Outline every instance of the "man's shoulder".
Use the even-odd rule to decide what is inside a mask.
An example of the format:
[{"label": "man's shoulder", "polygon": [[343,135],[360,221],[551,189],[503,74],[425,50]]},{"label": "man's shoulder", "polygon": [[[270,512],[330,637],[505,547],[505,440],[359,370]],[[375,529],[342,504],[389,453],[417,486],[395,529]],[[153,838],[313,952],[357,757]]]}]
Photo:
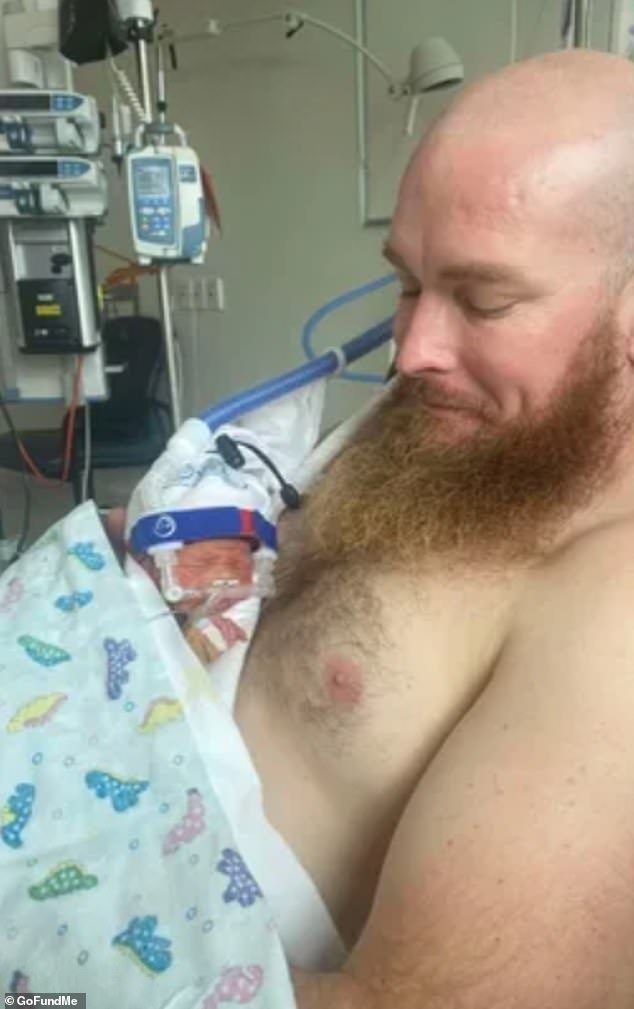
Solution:
[{"label": "man's shoulder", "polygon": [[628,653],[630,663],[634,662],[634,516],[596,526],[572,539],[552,554],[532,572],[516,612],[510,637],[530,644],[536,659],[540,656],[547,661],[556,653],[565,661],[573,660],[580,673],[584,666],[589,670],[603,659],[609,661],[610,651]]},{"label": "man's shoulder", "polygon": [[629,578],[634,577],[634,514],[595,525],[570,539],[548,557],[536,570],[536,580],[551,586],[554,591],[578,588],[582,591],[591,586],[594,592],[604,584],[605,589],[616,586],[622,578],[626,584]]},{"label": "man's shoulder", "polygon": [[[521,722],[533,708],[537,713],[533,724],[536,738],[553,719],[563,726],[575,724],[580,712],[595,711],[598,720],[605,726],[614,725],[613,739],[623,742],[626,724],[629,738],[634,720],[634,519],[595,528],[565,545],[534,571],[521,590],[490,677],[481,698],[505,696],[509,707]],[[591,745],[598,750],[602,745],[595,740]]]}]

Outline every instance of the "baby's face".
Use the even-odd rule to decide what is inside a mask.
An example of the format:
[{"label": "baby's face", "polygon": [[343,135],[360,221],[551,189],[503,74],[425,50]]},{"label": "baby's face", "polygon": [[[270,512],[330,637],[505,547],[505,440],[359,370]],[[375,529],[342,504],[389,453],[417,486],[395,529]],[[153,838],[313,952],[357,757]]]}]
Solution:
[{"label": "baby's face", "polygon": [[224,609],[235,602],[242,586],[245,596],[249,594],[253,573],[253,558],[250,544],[246,540],[228,539],[226,540],[209,540],[187,545],[179,550],[177,563],[174,569],[174,577],[179,585],[193,594],[185,599],[178,607],[182,610],[192,610],[201,606],[214,589],[214,583],[232,582],[231,597],[225,605],[215,606],[215,610]]}]

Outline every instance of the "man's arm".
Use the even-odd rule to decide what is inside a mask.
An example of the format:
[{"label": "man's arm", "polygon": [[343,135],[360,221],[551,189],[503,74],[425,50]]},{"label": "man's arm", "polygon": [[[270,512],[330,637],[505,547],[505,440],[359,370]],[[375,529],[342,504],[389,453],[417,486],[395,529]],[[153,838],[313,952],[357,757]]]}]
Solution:
[{"label": "man's arm", "polygon": [[[634,1004],[634,546],[628,529],[629,543],[599,536],[552,567],[531,590],[520,623],[506,647],[492,681],[433,762],[412,799],[390,848],[369,922],[343,973],[332,976],[321,997],[322,978],[299,978],[298,1009],[542,1009],[630,1009]],[[631,570],[624,570],[625,550],[632,559]]]}]

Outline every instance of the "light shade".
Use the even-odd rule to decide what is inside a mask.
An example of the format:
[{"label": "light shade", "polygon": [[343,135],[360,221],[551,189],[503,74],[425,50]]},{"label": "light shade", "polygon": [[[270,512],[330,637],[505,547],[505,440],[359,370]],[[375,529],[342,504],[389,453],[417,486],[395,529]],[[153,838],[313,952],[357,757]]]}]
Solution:
[{"label": "light shade", "polygon": [[408,77],[404,83],[411,95],[415,95],[457,84],[464,80],[464,67],[458,55],[450,44],[443,37],[429,37],[413,49],[410,59],[410,65]]}]

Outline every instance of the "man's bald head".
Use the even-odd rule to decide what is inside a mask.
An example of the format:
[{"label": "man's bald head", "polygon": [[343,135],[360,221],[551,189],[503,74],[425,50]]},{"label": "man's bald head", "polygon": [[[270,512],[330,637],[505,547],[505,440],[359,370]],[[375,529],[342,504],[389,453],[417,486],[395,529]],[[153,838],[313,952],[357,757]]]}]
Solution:
[{"label": "man's bald head", "polygon": [[507,66],[465,88],[422,140],[402,184],[411,187],[433,161],[452,164],[454,170],[482,164],[506,183],[509,206],[519,208],[532,199],[543,201],[545,212],[556,211],[567,217],[571,234],[608,250],[618,276],[634,267],[634,67],[630,62],[610,54],[577,49],[553,53]]},{"label": "man's bald head", "polygon": [[572,49],[550,53],[505,66],[485,76],[463,89],[440,119],[438,125],[461,122],[466,129],[476,116],[488,128],[501,133],[520,127],[545,138],[567,141],[588,137],[596,130],[597,137],[607,129],[617,129],[630,125],[634,100],[634,67],[629,61],[614,55],[588,50]]}]

